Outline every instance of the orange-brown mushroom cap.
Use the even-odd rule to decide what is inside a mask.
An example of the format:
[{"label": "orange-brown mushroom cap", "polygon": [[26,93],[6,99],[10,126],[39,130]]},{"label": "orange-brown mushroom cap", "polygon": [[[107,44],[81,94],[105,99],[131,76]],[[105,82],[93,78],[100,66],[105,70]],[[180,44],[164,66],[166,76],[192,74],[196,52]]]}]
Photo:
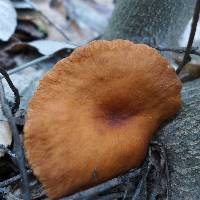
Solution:
[{"label": "orange-brown mushroom cap", "polygon": [[142,44],[135,44],[129,41],[123,40],[116,40],[112,41],[98,41],[92,42],[85,46],[77,49],[68,57],[58,62],[53,69],[44,78],[41,82],[38,89],[30,102],[25,127],[25,146],[28,159],[36,175],[42,183],[49,197],[56,198],[71,194],[107,180],[141,164],[144,159],[147,152],[149,143],[155,131],[163,121],[175,115],[181,105],[180,93],[181,87],[181,83],[178,79],[174,70],[170,66],[169,62],[165,59],[154,49]]}]

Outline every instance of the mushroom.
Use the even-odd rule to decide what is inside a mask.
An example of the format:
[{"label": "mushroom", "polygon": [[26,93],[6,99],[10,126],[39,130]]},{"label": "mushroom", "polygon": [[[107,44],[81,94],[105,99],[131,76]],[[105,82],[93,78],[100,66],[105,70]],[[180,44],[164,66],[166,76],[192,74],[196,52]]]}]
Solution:
[{"label": "mushroom", "polygon": [[130,169],[138,167],[145,158],[151,138],[162,122],[174,116],[181,106],[181,99],[180,95],[181,83],[174,70],[166,59],[161,56],[155,49],[143,44],[135,44],[126,40],[119,40],[107,41],[104,40],[92,42],[85,46],[78,48],[68,57],[58,62],[55,66],[41,81],[38,89],[30,102],[25,127],[25,146],[28,160],[33,169],[34,173],[42,183],[49,197],[53,199],[65,196],[90,187],[105,181],[125,172]]}]

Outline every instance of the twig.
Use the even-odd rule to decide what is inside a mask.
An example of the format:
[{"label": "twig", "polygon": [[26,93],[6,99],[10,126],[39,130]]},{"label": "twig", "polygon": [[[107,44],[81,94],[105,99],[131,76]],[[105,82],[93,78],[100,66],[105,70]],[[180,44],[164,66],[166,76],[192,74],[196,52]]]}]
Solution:
[{"label": "twig", "polygon": [[26,200],[30,200],[30,192],[28,184],[28,179],[25,166],[25,161],[24,154],[21,142],[20,143],[20,138],[19,133],[14,120],[11,110],[6,99],[2,81],[0,78],[0,98],[2,106],[2,109],[5,116],[8,120],[9,125],[13,135],[14,143],[14,150],[16,155],[20,173],[22,178],[22,187],[24,194],[24,199]]},{"label": "twig", "polygon": [[[157,46],[159,47],[155,47],[155,49],[157,49],[159,51],[167,51],[177,53],[181,53],[179,54],[184,53],[186,52],[186,48],[184,47],[175,48],[161,47]],[[200,56],[200,52],[196,51],[200,48],[196,47],[193,47],[191,50],[190,54],[192,54]]]},{"label": "twig", "polygon": [[71,40],[69,38],[63,30],[63,29],[56,24],[47,16],[37,7],[37,5],[30,0],[25,0],[28,4],[32,6],[32,8],[38,12],[46,21],[47,19],[47,22],[53,26],[67,41]]},{"label": "twig", "polygon": [[[33,65],[37,64],[50,58],[54,56],[56,52],[55,53],[48,55],[40,56],[40,57],[33,60],[29,62],[27,62],[24,64],[20,66],[15,67],[14,69],[8,70],[8,74],[11,75],[18,72],[23,70]],[[68,51],[70,54],[73,50],[74,49],[68,49]]]},{"label": "twig", "polygon": [[13,69],[8,71],[8,74],[11,75],[15,73],[23,70],[31,66],[39,63],[43,61],[48,59],[49,58],[53,56],[51,55],[44,55],[46,56],[42,56],[33,60],[22,65]]},{"label": "twig", "polygon": [[116,178],[113,179],[101,184],[84,191],[80,192],[68,197],[63,198],[60,200],[72,200],[87,199],[91,199],[98,195],[99,194],[113,188],[114,187],[120,185],[124,183],[124,181],[123,177],[126,176],[127,176],[128,179],[133,178],[139,176],[144,169],[145,168],[146,168],[147,163],[145,162],[142,167],[136,170],[132,171],[131,171],[127,174],[122,177]]},{"label": "twig", "polygon": [[[19,174],[11,178],[4,181],[0,182],[0,188],[3,188],[15,183],[20,180],[21,180],[21,175]],[[30,168],[28,171],[27,169],[27,174],[31,174],[32,172],[32,171]]]},{"label": "twig", "polygon": [[10,88],[14,94],[15,98],[15,102],[13,107],[12,108],[12,113],[14,113],[18,110],[20,103],[20,97],[18,89],[15,87],[10,78],[8,74],[4,69],[0,67],[0,72],[6,80]]},{"label": "twig", "polygon": [[185,52],[183,60],[179,66],[176,71],[177,74],[179,74],[183,68],[191,59],[190,55],[193,42],[196,31],[197,24],[199,19],[200,7],[200,0],[197,0],[196,2],[193,18],[191,30],[189,38],[187,45],[186,52]]},{"label": "twig", "polygon": [[97,186],[91,188],[87,190],[80,192],[68,197],[63,198],[60,200],[72,200],[87,199],[91,199],[93,198],[98,194],[105,191],[110,189],[120,184],[120,179],[116,178],[113,179]]}]

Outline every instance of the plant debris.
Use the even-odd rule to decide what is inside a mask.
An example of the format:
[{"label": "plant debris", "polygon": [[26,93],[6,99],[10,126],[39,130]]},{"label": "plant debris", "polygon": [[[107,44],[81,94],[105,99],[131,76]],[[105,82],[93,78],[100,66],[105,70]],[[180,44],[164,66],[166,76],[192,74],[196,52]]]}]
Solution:
[{"label": "plant debris", "polygon": [[9,1],[11,0],[0,0],[0,17],[1,15],[0,22],[0,40],[4,41],[8,41],[11,36],[12,36],[15,31],[15,30],[17,23],[17,16],[16,11],[13,6],[13,4]]}]

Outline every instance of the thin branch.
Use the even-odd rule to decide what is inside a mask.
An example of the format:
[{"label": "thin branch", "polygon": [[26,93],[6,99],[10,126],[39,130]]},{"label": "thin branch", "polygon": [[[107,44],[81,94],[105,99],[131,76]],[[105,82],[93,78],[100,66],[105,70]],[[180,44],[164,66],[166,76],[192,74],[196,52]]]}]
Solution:
[{"label": "thin branch", "polygon": [[[0,188],[3,188],[8,186],[12,184],[14,184],[19,181],[21,180],[21,174],[19,174],[15,176],[4,181],[0,182]],[[28,171],[27,169],[27,174],[31,174],[32,172],[32,171],[30,168]]]},{"label": "thin branch", "polygon": [[183,60],[179,66],[176,71],[177,74],[179,74],[183,68],[191,59],[190,55],[192,47],[192,46],[194,39],[196,31],[197,24],[198,24],[200,9],[200,0],[197,0],[196,2],[193,18],[191,30],[189,38],[187,45],[186,52],[185,52]]},{"label": "thin branch", "polygon": [[[159,51],[165,51],[177,53],[182,54],[180,53],[185,53],[186,52],[186,48],[184,47],[173,48],[163,47],[158,47],[160,46],[154,48],[157,49]],[[195,55],[200,56],[200,52],[198,52],[199,47],[198,49],[198,47],[195,47],[191,48],[191,50],[190,54],[191,54]]]},{"label": "thin branch", "polygon": [[84,191],[80,192],[77,193],[68,197],[65,197],[60,200],[73,200],[86,199],[90,199],[94,198],[99,194],[115,187],[119,185],[124,183],[124,177],[126,177],[128,179],[133,178],[139,176],[142,172],[147,166],[147,162],[143,162],[145,163],[138,169],[131,171],[127,174],[121,177],[115,178],[106,182],[96,186]]},{"label": "thin branch", "polygon": [[6,80],[10,88],[14,94],[15,98],[15,102],[13,107],[12,108],[12,113],[14,113],[19,109],[20,101],[20,97],[18,89],[15,87],[10,78],[8,74],[4,69],[0,67],[0,72]]},{"label": "thin branch", "polygon": [[25,166],[25,162],[24,153],[20,139],[19,133],[15,123],[14,118],[12,114],[11,110],[6,99],[3,84],[1,78],[0,80],[0,98],[2,106],[2,109],[5,116],[8,120],[9,125],[13,135],[14,145],[14,149],[16,156],[19,168],[20,173],[22,178],[22,187],[24,194],[24,199],[26,200],[30,200],[30,192],[28,184],[28,179]]},{"label": "thin branch", "polygon": [[50,58],[51,57],[53,56],[51,55],[44,55],[46,56],[42,56],[33,60],[22,65],[18,67],[16,67],[13,69],[8,71],[8,74],[11,75],[15,73],[23,70],[31,66],[39,63]]},{"label": "thin branch", "polygon": [[[15,67],[14,69],[8,70],[8,74],[11,75],[15,73],[19,72],[27,68],[33,66],[31,65],[35,65],[52,57],[56,54],[55,53],[58,53],[56,52],[54,53],[49,55],[47,55],[41,56],[37,58],[30,61],[31,62],[26,62],[26,63],[20,66]],[[67,51],[71,53],[73,50],[74,49],[67,49],[69,50]]]}]

